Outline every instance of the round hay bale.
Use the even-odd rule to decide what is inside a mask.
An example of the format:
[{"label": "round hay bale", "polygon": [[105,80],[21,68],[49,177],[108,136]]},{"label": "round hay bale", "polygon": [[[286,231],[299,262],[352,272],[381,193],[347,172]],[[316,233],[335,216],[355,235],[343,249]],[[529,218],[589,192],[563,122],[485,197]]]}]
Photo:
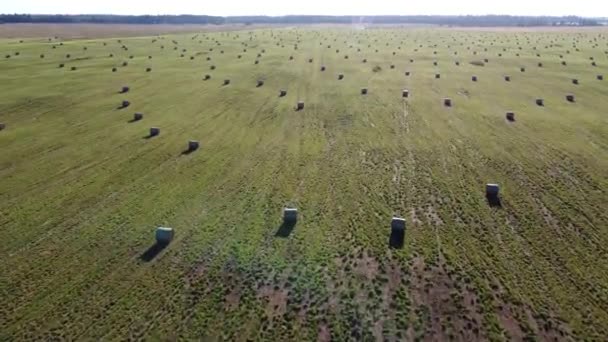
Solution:
[{"label": "round hay bale", "polygon": [[73,66],[71,67],[71,71],[76,71],[77,69],[77,67]]},{"label": "round hay bale", "polygon": [[114,66],[112,69],[112,72],[116,72],[117,70],[116,66],[115,68]]},{"label": "round hay bale", "polygon": [[521,67],[520,70],[521,72],[525,72],[527,70],[523,67]]},{"label": "round hay bale", "polygon": [[437,66],[438,64],[437,60],[436,62],[435,60],[433,63],[434,66]]},{"label": "round hay bale", "polygon": [[125,108],[129,106],[130,104],[130,102],[126,100],[123,100],[121,104],[121,108]]},{"label": "round hay bale", "polygon": [[231,79],[226,79],[223,81],[223,85],[229,85],[231,81],[229,80]]},{"label": "round hay bale", "polygon": [[67,59],[70,59],[71,57],[70,53],[69,55],[68,53],[66,56]]},{"label": "round hay bale", "polygon": [[113,58],[115,56],[113,54],[109,54],[109,58]]},{"label": "round hay bale", "polygon": [[539,106],[544,106],[544,100],[540,98],[537,98],[535,101],[535,103]]},{"label": "round hay bale", "polygon": [[289,60],[293,60],[294,59],[292,55],[291,57],[290,55]]},{"label": "round hay bale", "polygon": [[368,93],[368,89],[366,88],[361,88],[361,93],[362,95],[366,95]]},{"label": "round hay bale", "polygon": [[151,127],[149,131],[149,136],[151,137],[158,136],[160,133],[160,128],[156,127]]},{"label": "round hay bale", "polygon": [[472,76],[472,80],[473,82],[477,82],[478,80],[477,76]]},{"label": "round hay bale", "polygon": [[363,63],[367,63],[367,59],[363,59],[362,61]]},{"label": "round hay bale", "polygon": [[566,100],[569,102],[575,102],[575,96],[572,94],[567,94],[566,96]]},{"label": "round hay bale", "polygon": [[411,72],[410,71],[406,71],[405,74],[405,76],[410,76],[411,74]]},{"label": "round hay bale", "polygon": [[579,83],[578,79],[572,79],[572,83],[576,85],[580,84]]},{"label": "round hay bale", "polygon": [[143,119],[143,113],[135,112],[137,113],[134,113],[133,121],[138,121]]},{"label": "round hay bale", "polygon": [[258,87],[262,87],[264,85],[264,81],[262,80],[258,80],[256,86]]},{"label": "round hay bale", "polygon": [[124,67],[128,66],[128,61],[127,63],[126,61],[122,63],[123,68]]},{"label": "round hay bale", "polygon": [[44,53],[43,55],[42,53],[40,56],[41,59],[44,59],[45,57]]},{"label": "round hay bale", "polygon": [[409,96],[409,90],[405,89],[403,89],[402,92],[402,97],[404,98],[408,98]]},{"label": "round hay bale", "polygon": [[193,151],[197,150],[199,147],[199,142],[195,140],[189,140],[188,143],[188,151],[192,152]]},{"label": "round hay bale", "polygon": [[543,63],[540,63],[539,61],[538,66],[539,67],[543,67]]},{"label": "round hay bale", "polygon": [[60,65],[59,63],[59,68],[62,68],[66,65],[62,63]]},{"label": "round hay bale", "polygon": [[311,58],[307,61],[310,63],[314,62],[313,61],[313,59]]},{"label": "round hay bale", "polygon": [[515,113],[513,112],[507,112],[506,114],[506,118],[507,120],[512,122],[515,121]]},{"label": "round hay bale", "polygon": [[130,54],[129,59],[133,59],[134,57],[135,56],[131,55]]},{"label": "round hay bale", "polygon": [[597,66],[596,62],[595,61],[590,64],[593,66]]},{"label": "round hay bale", "polygon": [[604,80],[603,75],[598,75],[596,76],[597,80],[603,80],[603,78]]},{"label": "round hay bale", "polygon": [[194,56],[190,56],[190,60],[194,60],[196,58]]},{"label": "round hay bale", "polygon": [[510,76],[504,76],[504,80],[507,82],[510,82],[511,79]]},{"label": "round hay bale", "polygon": [[303,101],[298,101],[297,104],[296,108],[298,109],[296,110],[302,110],[304,109],[304,105],[305,105]]},{"label": "round hay bale", "polygon": [[215,70],[216,68],[216,66],[215,65],[211,65],[210,68],[210,70]]},{"label": "round hay bale", "polygon": [[298,212],[297,208],[291,208],[287,207],[283,209],[283,219],[284,223],[291,224],[295,224],[297,221]]},{"label": "round hay bale", "polygon": [[486,183],[486,197],[490,198],[494,198],[498,197],[499,193],[499,185],[497,184],[488,183],[487,185]]},{"label": "round hay bale", "polygon": [[285,90],[280,90],[279,95],[279,97],[283,97],[287,95],[287,91]]},{"label": "round hay bale", "polygon": [[157,244],[162,245],[168,245],[173,239],[174,235],[174,231],[172,228],[164,227],[158,227],[155,232],[155,237]]},{"label": "round hay bale", "polygon": [[320,70],[322,71],[322,72],[326,70],[326,67],[325,66],[321,66]]},{"label": "round hay bale", "polygon": [[2,123],[0,123],[0,131],[4,130],[6,128],[6,124]]},{"label": "round hay bale", "polygon": [[455,63],[456,66],[459,66],[460,64],[459,60],[458,62],[457,60]]},{"label": "round hay bale", "polygon": [[439,74],[435,74],[435,79],[440,79],[441,75]]},{"label": "round hay bale", "polygon": [[561,65],[566,66],[567,65],[566,61],[562,61],[561,64]]},{"label": "round hay bale", "polygon": [[444,98],[443,100],[444,106],[449,107],[453,106],[452,105],[452,100],[449,98]]},{"label": "round hay bale", "polygon": [[207,74],[204,76],[204,80],[208,80],[212,77],[208,74]]},{"label": "round hay bale", "polygon": [[127,86],[123,86],[121,89],[120,93],[125,93],[129,92],[130,88],[130,87]]},{"label": "round hay bale", "polygon": [[350,56],[346,55],[345,54],[344,59],[349,59],[349,57]]},{"label": "round hay bale", "polygon": [[338,80],[342,80],[344,77],[344,75],[343,74],[339,74],[338,76]]},{"label": "round hay bale", "polygon": [[390,65],[390,69],[395,69],[395,65]]},{"label": "round hay bale", "polygon": [[256,59],[254,62],[254,65],[258,65],[259,63],[258,59],[257,61]]}]

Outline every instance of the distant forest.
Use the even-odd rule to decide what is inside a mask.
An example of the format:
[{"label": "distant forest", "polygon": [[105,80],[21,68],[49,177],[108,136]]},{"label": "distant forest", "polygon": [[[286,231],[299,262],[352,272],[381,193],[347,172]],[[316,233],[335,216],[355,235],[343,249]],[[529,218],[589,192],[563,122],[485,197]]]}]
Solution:
[{"label": "distant forest", "polygon": [[210,24],[214,25],[229,24],[361,24],[426,24],[456,26],[594,26],[599,25],[598,20],[573,16],[556,17],[544,16],[536,17],[528,16],[485,15],[481,16],[327,16],[305,15],[281,16],[274,17],[268,16],[245,16],[225,17],[198,15],[162,15],[156,16],[146,15],[138,16],[116,15],[45,15],[23,14],[0,14],[0,24],[7,23],[88,23],[111,24]]}]

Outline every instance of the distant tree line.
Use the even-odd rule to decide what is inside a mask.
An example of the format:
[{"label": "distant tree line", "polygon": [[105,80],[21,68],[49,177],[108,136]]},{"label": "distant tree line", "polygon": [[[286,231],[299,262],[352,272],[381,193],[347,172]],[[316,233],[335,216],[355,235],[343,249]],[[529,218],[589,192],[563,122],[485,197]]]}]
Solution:
[{"label": "distant tree line", "polygon": [[146,15],[137,16],[123,15],[46,15],[24,14],[0,14],[0,23],[82,23],[123,24],[210,24],[214,25],[229,24],[361,24],[427,24],[457,26],[595,26],[600,24],[594,19],[571,16],[556,17],[544,16],[518,16],[496,15],[472,16],[327,16],[305,15],[278,16],[274,17],[268,16],[245,16],[225,17],[198,15],[160,15],[156,16]]}]

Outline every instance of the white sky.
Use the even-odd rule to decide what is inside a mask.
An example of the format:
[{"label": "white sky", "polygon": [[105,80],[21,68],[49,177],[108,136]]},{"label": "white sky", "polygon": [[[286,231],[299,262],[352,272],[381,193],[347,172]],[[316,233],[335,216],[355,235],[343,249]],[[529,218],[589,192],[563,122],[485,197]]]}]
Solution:
[{"label": "white sky", "polygon": [[269,15],[306,14],[333,15],[406,15],[429,14],[449,15],[470,14],[476,15],[489,14],[534,15],[576,15],[590,17],[608,17],[608,0],[418,0],[414,1],[402,0],[306,0],[302,1],[284,0],[0,0],[0,13],[72,14],[201,14],[227,16],[238,15]]}]

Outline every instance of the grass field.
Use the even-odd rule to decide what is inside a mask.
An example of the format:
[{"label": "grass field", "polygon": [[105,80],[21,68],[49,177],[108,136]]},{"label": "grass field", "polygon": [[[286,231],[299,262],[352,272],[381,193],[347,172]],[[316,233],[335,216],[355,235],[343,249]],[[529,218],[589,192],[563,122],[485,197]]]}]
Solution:
[{"label": "grass field", "polygon": [[[464,31],[438,28],[380,29],[316,28],[312,27],[68,41],[38,38],[0,40],[0,122],[6,125],[0,134],[0,340],[149,340],[168,339],[309,341],[381,340],[605,340],[608,335],[608,80],[597,80],[597,75],[608,77],[607,31]],[[390,221],[394,214],[408,221],[404,248],[389,249]],[[162,251],[154,248],[156,226],[174,227],[176,239]],[[282,227],[282,207],[291,205],[299,208],[299,220],[291,232]],[[501,207],[489,207],[485,197],[485,183],[501,184]],[[183,153],[190,139],[201,141],[199,150]],[[146,139],[150,127],[160,127],[160,136]],[[132,123],[133,112],[142,112],[143,119]],[[504,119],[507,111],[515,112],[515,122]],[[305,101],[305,110],[295,111],[297,101]],[[445,97],[452,98],[452,108],[442,105]],[[124,99],[132,103],[125,109],[117,109]],[[122,86],[130,86],[129,93],[118,94]]]}]

